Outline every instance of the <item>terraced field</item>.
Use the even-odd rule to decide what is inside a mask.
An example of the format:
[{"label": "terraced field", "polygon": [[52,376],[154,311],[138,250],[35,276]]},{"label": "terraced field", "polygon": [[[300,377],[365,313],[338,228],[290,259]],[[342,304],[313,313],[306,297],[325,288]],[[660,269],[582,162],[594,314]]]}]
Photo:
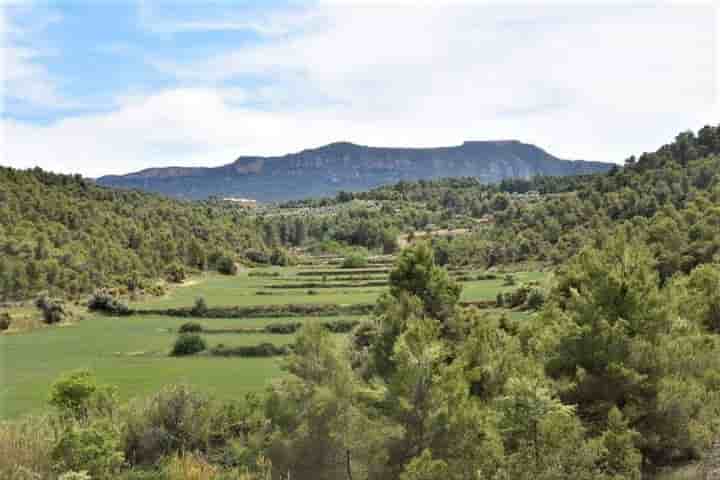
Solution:
[{"label": "terraced field", "polygon": [[[181,358],[169,356],[178,328],[190,319],[162,315],[140,314],[128,317],[108,317],[97,314],[86,314],[82,320],[72,325],[39,329],[24,333],[8,333],[0,336],[0,418],[7,418],[42,408],[46,403],[49,385],[60,373],[79,368],[91,368],[101,381],[118,386],[123,399],[148,394],[169,383],[185,382],[200,387],[221,397],[236,397],[247,392],[263,390],[273,379],[282,375],[281,357],[249,358],[228,358],[205,355]],[[302,304],[348,304],[373,303],[387,286],[354,286],[368,281],[366,272],[345,269],[331,275],[316,269],[298,267],[249,270],[233,277],[210,274],[192,279],[185,286],[175,287],[166,297],[147,299],[130,305],[137,309],[156,309],[190,307],[198,297],[204,297],[209,307]],[[347,317],[296,317],[289,318],[203,318],[194,320],[211,329],[233,329],[265,326],[271,323],[304,322],[341,320]],[[215,333],[203,335],[210,347],[221,343],[229,347],[258,344],[264,342],[280,345],[291,343],[295,334],[241,333]],[[515,287],[503,286],[503,279],[464,282],[463,301],[494,299],[498,293]],[[515,274],[519,282],[543,280],[544,275],[540,271]],[[327,288],[282,288],[300,282],[325,283]],[[384,279],[383,275],[373,274],[373,282]],[[341,277],[344,287],[333,287]],[[522,317],[525,313],[513,312],[513,316]],[[338,334],[339,341],[347,337]]]}]

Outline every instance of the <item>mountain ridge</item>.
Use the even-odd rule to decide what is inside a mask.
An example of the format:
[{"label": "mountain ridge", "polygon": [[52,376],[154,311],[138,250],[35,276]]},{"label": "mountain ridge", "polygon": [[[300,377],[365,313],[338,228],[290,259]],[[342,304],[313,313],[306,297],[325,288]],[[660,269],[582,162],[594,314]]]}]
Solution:
[{"label": "mountain ridge", "polygon": [[461,145],[433,147],[376,147],[341,141],[278,156],[238,156],[233,162],[216,167],[153,167],[122,175],[110,175],[97,178],[99,185],[146,190],[181,198],[199,199],[211,196],[242,196],[264,201],[279,201],[334,194],[340,190],[357,191],[403,180],[415,180],[462,176],[475,177],[488,184],[508,178],[527,178],[538,175],[572,175],[605,172],[613,166],[609,163],[559,159],[538,146],[514,140],[486,140],[482,141],[464,141]]}]

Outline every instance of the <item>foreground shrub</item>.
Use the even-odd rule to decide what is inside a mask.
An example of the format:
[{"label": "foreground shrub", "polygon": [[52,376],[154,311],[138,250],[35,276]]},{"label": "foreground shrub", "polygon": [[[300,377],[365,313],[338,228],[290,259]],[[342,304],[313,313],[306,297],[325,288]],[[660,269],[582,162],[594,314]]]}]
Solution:
[{"label": "foreground shrub", "polygon": [[198,333],[203,331],[203,329],[202,325],[196,322],[186,322],[180,326],[179,331],[181,333]]},{"label": "foreground shrub", "polygon": [[88,303],[88,309],[92,311],[99,311],[114,315],[129,315],[131,312],[128,306],[118,300],[109,293],[104,291],[97,291],[91,298]]},{"label": "foreground shrub", "polygon": [[47,324],[53,324],[62,322],[66,315],[65,306],[63,302],[59,300],[53,300],[46,296],[42,296],[36,300],[36,306],[41,310],[43,317],[43,321]]},{"label": "foreground shrub", "polygon": [[95,423],[88,426],[72,425],[64,430],[51,454],[54,464],[54,468],[59,471],[67,471],[86,472],[94,479],[100,480],[105,479],[113,479],[124,463],[124,455],[120,448],[120,439],[119,432],[110,424]]},{"label": "foreground shrub", "polygon": [[207,346],[204,339],[200,336],[196,334],[182,333],[177,339],[173,347],[172,352],[172,356],[181,356],[192,355],[206,350]]},{"label": "foreground shrub", "polygon": [[98,384],[93,374],[86,370],[78,370],[62,376],[52,384],[49,403],[58,409],[62,417],[69,417],[79,420],[87,418],[91,410],[103,414],[111,414],[115,409],[117,402],[116,388]]},{"label": "foreground shrub", "polygon": [[165,388],[147,400],[134,403],[129,407],[123,437],[125,457],[131,465],[154,465],[163,457],[178,452],[187,452],[192,451],[205,452],[209,446],[213,431],[212,418],[212,404],[207,396],[186,386],[180,385]]}]

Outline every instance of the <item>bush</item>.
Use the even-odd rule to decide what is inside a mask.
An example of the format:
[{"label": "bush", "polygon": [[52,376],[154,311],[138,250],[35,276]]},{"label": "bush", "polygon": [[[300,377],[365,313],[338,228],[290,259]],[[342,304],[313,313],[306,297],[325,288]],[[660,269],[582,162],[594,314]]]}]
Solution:
[{"label": "bush", "polygon": [[515,286],[517,283],[517,281],[513,275],[509,274],[506,274],[504,278],[503,286]]},{"label": "bush", "polygon": [[91,298],[88,303],[88,309],[92,311],[99,311],[115,315],[127,315],[132,313],[128,306],[113,297],[110,293],[103,291],[97,291]]},{"label": "bush", "polygon": [[198,297],[195,301],[191,311],[194,316],[202,317],[206,315],[209,309],[207,303],[203,297]]},{"label": "bush", "polygon": [[353,253],[347,256],[346,256],[341,265],[342,268],[362,268],[368,266],[368,257],[364,255],[357,253]]},{"label": "bush", "polygon": [[542,289],[536,288],[532,288],[527,296],[526,304],[527,308],[534,310],[539,310],[544,305],[545,301],[545,295]]},{"label": "bush", "polygon": [[266,252],[259,250],[249,249],[244,252],[243,256],[250,261],[256,263],[262,264],[266,264],[270,263],[270,256]]},{"label": "bush", "polygon": [[1,313],[0,314],[0,331],[3,331],[8,330],[11,324],[11,317],[9,313],[7,312],[3,312]]},{"label": "bush", "polygon": [[294,323],[272,323],[265,326],[264,331],[268,333],[279,334],[291,334],[296,332],[303,324],[295,321]]},{"label": "bush", "polygon": [[174,283],[182,283],[186,278],[186,274],[185,267],[180,264],[176,263],[167,268],[165,273],[167,281]]},{"label": "bush", "polygon": [[167,387],[147,400],[132,404],[128,411],[123,440],[125,455],[130,465],[155,465],[162,457],[177,452],[205,451],[209,444],[213,430],[211,422],[213,412],[211,402],[207,396],[188,387],[180,385]]},{"label": "bush", "polygon": [[202,325],[196,322],[187,322],[183,324],[182,324],[179,329],[179,333],[198,333],[203,331],[203,329]]},{"label": "bush", "polygon": [[289,353],[289,345],[277,346],[268,342],[264,342],[256,345],[252,345],[232,347],[226,347],[222,345],[217,346],[211,350],[212,355],[221,356],[259,357],[267,357],[285,355]]},{"label": "bush", "polygon": [[43,315],[43,321],[47,324],[54,324],[63,321],[66,315],[64,303],[59,300],[53,300],[46,296],[42,296],[36,300],[36,306],[40,309]]},{"label": "bush", "polygon": [[323,322],[322,326],[328,330],[333,333],[346,333],[352,331],[360,322],[357,320],[339,319],[333,321]]},{"label": "bush", "polygon": [[51,388],[49,403],[58,409],[64,417],[80,420],[87,418],[90,411],[107,414],[113,411],[117,405],[116,388],[98,384],[93,374],[86,370],[78,370],[62,376],[54,382]]},{"label": "bush", "polygon": [[270,264],[277,266],[287,266],[292,265],[293,261],[286,251],[281,249],[275,249],[272,253],[270,257]]},{"label": "bush", "polygon": [[238,271],[238,268],[233,258],[226,255],[221,255],[217,260],[216,266],[219,273],[227,275],[236,275]]},{"label": "bush", "polygon": [[120,470],[124,462],[124,455],[120,449],[119,433],[110,425],[102,426],[95,424],[86,427],[73,425],[63,431],[51,455],[56,469],[63,471],[87,472],[94,479],[109,479],[116,478],[115,474]]},{"label": "bush", "polygon": [[205,340],[200,336],[196,334],[182,333],[177,339],[173,347],[172,354],[174,356],[181,356],[192,355],[206,350],[207,346]]}]

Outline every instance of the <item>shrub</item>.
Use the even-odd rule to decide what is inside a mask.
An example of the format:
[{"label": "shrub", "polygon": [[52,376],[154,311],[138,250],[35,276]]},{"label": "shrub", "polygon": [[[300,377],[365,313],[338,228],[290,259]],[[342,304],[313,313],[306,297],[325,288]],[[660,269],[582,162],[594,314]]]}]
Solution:
[{"label": "shrub", "polygon": [[98,384],[93,374],[86,370],[77,370],[61,377],[53,383],[50,394],[49,403],[60,410],[62,415],[80,420],[86,418],[91,410],[106,414],[114,410],[117,404],[116,388]]},{"label": "shrub", "polygon": [[73,425],[63,431],[51,455],[56,469],[62,471],[72,470],[78,472],[82,471],[86,472],[94,479],[113,479],[124,463],[124,455],[120,448],[120,440],[119,433],[110,425],[93,424],[89,426]]},{"label": "shrub", "polygon": [[186,274],[185,267],[178,263],[176,263],[167,268],[165,275],[167,280],[172,283],[182,283],[186,278]]},{"label": "shrub", "polygon": [[291,334],[296,332],[303,325],[297,321],[293,323],[273,323],[269,324],[264,327],[264,331],[268,333],[279,334]]},{"label": "shrub", "polygon": [[217,260],[216,266],[219,273],[227,275],[236,275],[238,271],[238,268],[233,258],[226,255],[221,255]]},{"label": "shrub", "polygon": [[36,300],[36,306],[41,310],[43,317],[43,321],[47,324],[52,324],[61,322],[66,317],[65,307],[63,302],[59,300],[53,300],[46,296],[42,296]]},{"label": "shrub", "polygon": [[1,313],[0,314],[0,331],[3,331],[8,330],[11,324],[11,317],[9,313],[7,312],[3,312]]},{"label": "shrub", "polygon": [[289,254],[285,250],[279,249],[275,249],[272,253],[269,260],[272,265],[281,266],[287,266],[292,265],[293,261]]},{"label": "shrub", "polygon": [[529,292],[527,296],[526,304],[527,308],[534,310],[538,310],[544,305],[545,301],[545,295],[542,289],[536,288],[532,288]]},{"label": "shrub", "polygon": [[88,303],[88,309],[92,311],[99,311],[115,315],[129,315],[131,312],[128,306],[116,299],[109,293],[104,291],[95,292]]},{"label": "shrub", "polygon": [[352,253],[346,256],[341,265],[342,268],[362,268],[368,266],[368,259],[365,255],[358,253]]},{"label": "shrub", "polygon": [[196,322],[187,322],[183,324],[182,324],[179,329],[179,333],[198,333],[203,331],[203,329],[202,325]]},{"label": "shrub", "polygon": [[508,274],[504,276],[503,286],[514,286],[518,283],[517,282],[516,278],[511,274]]},{"label": "shrub", "polygon": [[211,354],[218,356],[229,356],[252,357],[267,357],[285,355],[289,352],[289,346],[277,346],[268,342],[264,342],[256,345],[252,345],[232,347],[226,347],[220,344],[211,350]]},{"label": "shrub", "polygon": [[352,331],[360,322],[357,320],[339,319],[333,321],[323,322],[322,326],[331,332],[336,333],[346,333]]},{"label": "shrub", "polygon": [[179,356],[192,355],[206,350],[207,346],[203,338],[196,334],[182,333],[177,339],[173,347],[172,352],[172,356]]},{"label": "shrub", "polygon": [[161,458],[174,452],[203,451],[207,450],[213,431],[211,421],[213,413],[212,404],[207,396],[186,386],[177,385],[164,388],[149,399],[132,404],[128,410],[123,440],[125,455],[130,465],[147,465],[156,464]]},{"label": "shrub", "polygon": [[206,315],[209,309],[207,303],[203,297],[198,297],[195,301],[191,311],[193,315],[197,316],[202,317]]},{"label": "shrub", "polygon": [[249,249],[244,252],[244,257],[252,262],[262,264],[266,264],[270,263],[270,256],[266,252],[259,250]]}]

